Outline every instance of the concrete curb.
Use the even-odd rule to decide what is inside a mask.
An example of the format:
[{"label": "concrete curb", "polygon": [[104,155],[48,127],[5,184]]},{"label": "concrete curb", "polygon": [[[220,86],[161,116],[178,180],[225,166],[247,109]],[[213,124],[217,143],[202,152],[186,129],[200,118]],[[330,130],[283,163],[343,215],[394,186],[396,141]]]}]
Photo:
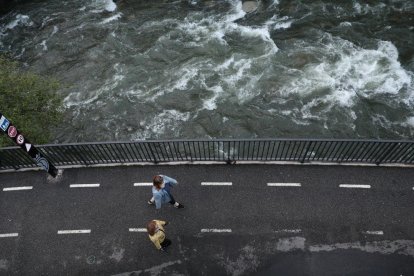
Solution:
[{"label": "concrete curb", "polygon": [[[122,167],[123,166],[168,166],[191,165],[285,165],[308,166],[344,166],[367,167],[378,167],[401,168],[414,168],[414,163],[413,165],[401,164],[380,164],[380,165],[365,163],[344,163],[322,162],[311,162],[303,163],[292,161],[233,161],[236,163],[228,164],[224,161],[180,161],[176,162],[162,162],[158,163],[146,162],[119,163],[107,164],[85,165],[79,165],[57,166],[58,169],[65,169],[88,168]],[[39,171],[43,170],[39,167],[35,167],[31,168],[23,168],[16,170],[12,169],[4,170],[0,170],[0,173],[22,172],[33,171]]]}]

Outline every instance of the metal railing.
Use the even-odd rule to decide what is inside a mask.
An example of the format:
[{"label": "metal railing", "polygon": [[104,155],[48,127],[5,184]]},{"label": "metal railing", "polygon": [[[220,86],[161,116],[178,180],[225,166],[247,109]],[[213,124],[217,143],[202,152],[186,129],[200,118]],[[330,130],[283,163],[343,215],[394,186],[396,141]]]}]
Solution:
[{"label": "metal railing", "polygon": [[[47,158],[57,166],[113,164],[150,162],[154,163],[184,161],[220,161],[230,163],[237,161],[279,161],[312,162],[359,163],[382,164],[387,163],[414,164],[414,141],[368,140],[301,139],[242,139],[238,140],[226,139],[217,139],[215,140],[171,140],[167,141],[157,140],[122,142],[78,143],[68,144],[46,145],[38,146],[38,150]],[[19,147],[0,148],[0,170],[28,168],[37,166],[29,156]]]}]

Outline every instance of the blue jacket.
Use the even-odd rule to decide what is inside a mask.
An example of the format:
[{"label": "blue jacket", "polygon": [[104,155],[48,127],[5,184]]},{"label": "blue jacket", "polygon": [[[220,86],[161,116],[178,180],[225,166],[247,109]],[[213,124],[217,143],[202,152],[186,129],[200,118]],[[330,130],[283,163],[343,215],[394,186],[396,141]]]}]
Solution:
[{"label": "blue jacket", "polygon": [[174,179],[164,175],[159,175],[163,177],[163,180],[165,184],[165,187],[159,190],[157,190],[153,185],[152,190],[153,196],[155,201],[156,209],[160,209],[163,203],[167,203],[171,201],[170,190],[171,192],[171,187],[177,185],[177,181]]}]

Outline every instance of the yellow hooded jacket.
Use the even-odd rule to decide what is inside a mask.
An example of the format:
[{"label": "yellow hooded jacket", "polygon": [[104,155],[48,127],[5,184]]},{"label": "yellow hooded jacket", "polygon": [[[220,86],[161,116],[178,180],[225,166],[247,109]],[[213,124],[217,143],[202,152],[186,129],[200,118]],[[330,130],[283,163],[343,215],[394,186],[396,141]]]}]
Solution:
[{"label": "yellow hooded jacket", "polygon": [[154,235],[153,236],[149,235],[150,240],[152,241],[158,250],[161,249],[161,243],[165,240],[165,236],[164,227],[163,227],[166,223],[165,221],[157,220],[152,220],[156,222],[157,229]]}]

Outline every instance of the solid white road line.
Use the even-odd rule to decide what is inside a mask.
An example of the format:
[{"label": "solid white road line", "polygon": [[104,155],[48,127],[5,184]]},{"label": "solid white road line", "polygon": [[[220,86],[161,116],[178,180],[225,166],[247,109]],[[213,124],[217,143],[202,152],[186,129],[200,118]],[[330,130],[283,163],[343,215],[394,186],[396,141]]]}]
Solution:
[{"label": "solid white road line", "polygon": [[59,234],[87,234],[91,233],[91,230],[90,229],[87,229],[83,230],[60,230],[56,233]]},{"label": "solid white road line", "polygon": [[135,187],[140,186],[153,186],[153,183],[149,182],[144,182],[146,183],[134,183],[134,185]]},{"label": "solid white road line", "polygon": [[33,189],[33,186],[21,186],[19,187],[11,187],[3,188],[3,191],[12,191],[25,190],[29,190]]},{"label": "solid white road line", "polygon": [[4,234],[0,234],[0,238],[15,237],[19,236],[18,235],[18,233],[6,233]]},{"label": "solid white road line", "polygon": [[211,232],[216,233],[223,233],[223,232],[227,233],[231,233],[233,231],[230,229],[201,229],[202,234],[203,233],[207,233]]},{"label": "solid white road line", "polygon": [[342,188],[362,188],[367,189],[371,188],[371,185],[359,184],[340,184],[339,187]]},{"label": "solid white road line", "polygon": [[301,183],[267,183],[267,186],[276,187],[301,187]]},{"label": "solid white road line", "polygon": [[147,229],[145,228],[129,228],[129,232],[147,232]]},{"label": "solid white road line", "polygon": [[363,232],[366,234],[373,235],[383,235],[384,233],[384,232],[380,230],[381,231],[367,231]]},{"label": "solid white road line", "polygon": [[232,182],[201,182],[201,185],[204,186],[232,186]]},{"label": "solid white road line", "polygon": [[100,184],[72,184],[71,183],[70,188],[85,188],[100,187]]}]

